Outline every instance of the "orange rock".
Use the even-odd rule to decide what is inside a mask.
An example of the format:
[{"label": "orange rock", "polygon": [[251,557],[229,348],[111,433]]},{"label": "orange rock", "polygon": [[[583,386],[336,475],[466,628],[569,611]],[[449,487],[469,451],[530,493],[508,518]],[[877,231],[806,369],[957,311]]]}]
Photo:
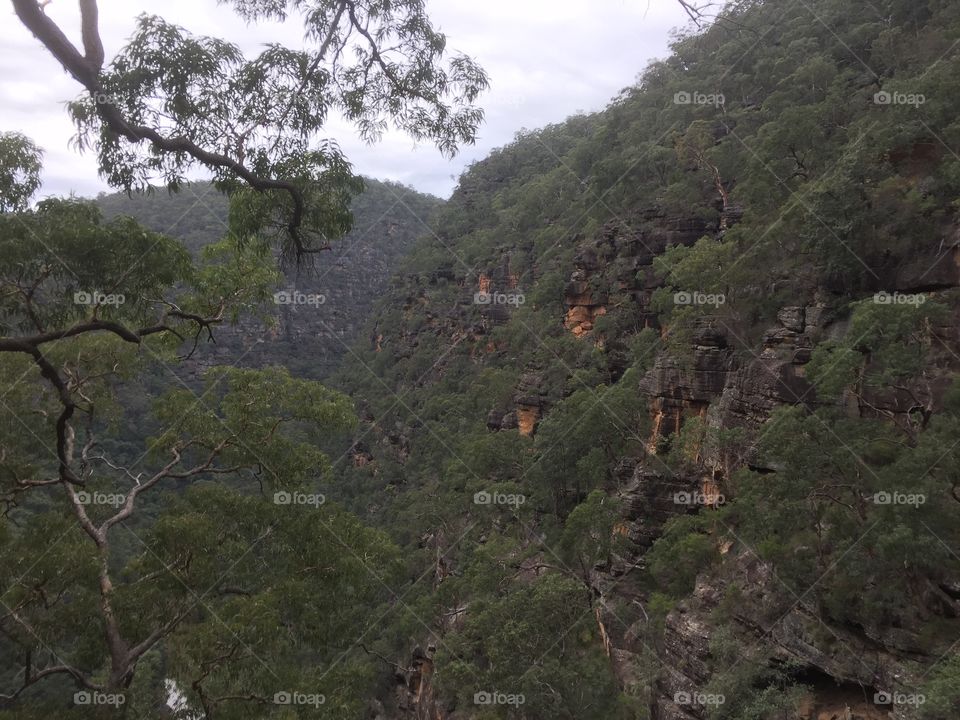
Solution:
[{"label": "orange rock", "polygon": [[594,325],[595,319],[606,314],[606,306],[580,305],[573,305],[567,311],[564,322],[565,327],[573,333],[578,339],[593,329]]},{"label": "orange rock", "polygon": [[517,410],[517,417],[519,433],[525,436],[531,436],[534,430],[540,414],[539,408],[531,406],[520,406]]}]

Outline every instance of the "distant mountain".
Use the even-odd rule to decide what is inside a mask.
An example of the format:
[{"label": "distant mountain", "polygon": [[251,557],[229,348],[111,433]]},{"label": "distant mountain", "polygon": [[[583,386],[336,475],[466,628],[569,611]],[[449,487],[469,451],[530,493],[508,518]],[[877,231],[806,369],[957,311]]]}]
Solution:
[{"label": "distant mountain", "polygon": [[[221,328],[216,334],[216,346],[202,352],[203,363],[254,366],[282,364],[303,377],[322,378],[334,370],[364,324],[374,301],[384,292],[388,279],[444,201],[397,183],[366,179],[366,190],[353,201],[354,229],[334,244],[331,252],[318,255],[311,266],[287,268],[285,287],[278,289],[289,293],[294,299],[310,297],[308,304],[277,304],[277,325],[270,327],[253,318],[241,320],[238,326]],[[160,191],[130,196],[123,194],[102,194],[95,200],[107,216],[131,215],[150,229],[181,238],[193,252],[221,238],[227,227],[228,204],[226,198],[207,183],[196,183],[185,186],[178,194]]]}]

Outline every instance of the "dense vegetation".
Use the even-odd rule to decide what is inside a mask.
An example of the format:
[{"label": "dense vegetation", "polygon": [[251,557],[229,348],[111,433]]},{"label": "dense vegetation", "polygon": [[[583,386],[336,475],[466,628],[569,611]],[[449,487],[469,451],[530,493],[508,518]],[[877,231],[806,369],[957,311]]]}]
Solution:
[{"label": "dense vegetation", "polygon": [[[435,671],[441,699],[478,718],[468,696],[479,690],[525,695],[525,705],[484,708],[490,717],[646,717],[662,679],[664,615],[693,592],[696,576],[717,578],[737,607],[737,565],[748,555],[772,564],[770,621],[799,604],[826,624],[878,638],[894,627],[910,635],[917,682],[947,684],[957,637],[958,513],[955,391],[946,391],[957,369],[957,282],[948,274],[960,186],[956,103],[960,9],[952,2],[881,2],[854,12],[846,2],[812,2],[739,2],[705,33],[679,38],[669,59],[654,64],[605,111],[530,132],[467,171],[437,224],[435,235],[416,246],[375,320],[384,341],[363,349],[363,367],[344,366],[336,385],[361,400],[370,424],[344,460],[330,491],[407,549],[411,577],[421,577],[401,638],[423,637],[426,624],[439,636]],[[821,305],[835,327],[813,347],[806,374],[815,387],[789,398],[759,434],[688,416],[679,435],[653,428],[650,397],[639,380],[660,357],[693,374],[704,328],[722,335],[736,366],[753,362],[781,307]],[[731,700],[709,710],[710,717],[789,718],[806,690],[802,672],[767,667],[772,638],[749,647],[730,612],[716,616],[717,637],[710,690]],[[639,555],[615,529],[629,457],[673,478],[712,476],[710,459],[727,458],[721,482],[726,505],[672,520],[649,553]],[[614,681],[604,636],[638,636],[651,655],[639,658],[638,679],[621,695],[602,689]],[[605,310],[585,337],[576,338],[563,323],[584,278],[594,302]],[[533,403],[544,410],[533,436],[489,426],[489,415]],[[473,303],[473,295],[491,278],[494,291],[524,293],[523,305],[497,308]],[[946,719],[960,710],[951,691],[920,707],[898,708],[898,712]],[[700,241],[658,249],[665,227],[703,227]],[[475,492],[525,495],[524,504],[476,506]],[[723,305],[676,305],[676,292],[724,295]],[[922,304],[874,302],[880,291],[925,293]],[[907,397],[904,411],[878,401],[878,392],[895,390]],[[878,493],[925,499],[920,505],[875,502]],[[880,94],[924,96],[922,104],[887,103]],[[385,636],[382,653],[404,653]],[[723,95],[723,104],[684,100]],[[754,658],[727,672],[736,657]]]},{"label": "dense vegetation", "polygon": [[[960,6],[946,0],[877,0],[860,9],[838,0],[739,0],[705,31],[677,37],[671,57],[652,65],[604,111],[526,133],[468,170],[430,228],[407,255],[348,360],[324,386],[309,378],[302,358],[283,359],[287,368],[214,367],[197,394],[172,371],[205,351],[192,345],[231,317],[263,311],[278,283],[270,237],[231,220],[225,238],[202,249],[172,239],[80,202],[51,199],[30,209],[38,157],[23,137],[4,136],[0,161],[18,171],[0,175],[0,371],[7,389],[0,406],[0,480],[7,511],[0,524],[2,718],[164,716],[171,686],[187,700],[181,717],[310,717],[328,717],[787,720],[810,717],[835,692],[870,720],[888,711],[875,692],[925,699],[894,706],[897,719],[950,720],[960,714],[960,447],[957,233]],[[258,201],[235,189],[233,211],[273,228]],[[70,704],[76,691],[124,696],[120,708]],[[75,293],[124,293],[125,302],[78,303]],[[894,670],[869,666],[875,653]]]},{"label": "dense vegetation", "polygon": [[116,190],[137,191],[158,177],[168,189],[196,195],[184,179],[198,167],[230,198],[226,224],[202,250],[146,228],[124,215],[107,218],[91,203],[57,197],[30,204],[41,183],[42,151],[16,131],[0,133],[0,365],[4,401],[0,415],[0,569],[3,603],[0,607],[0,714],[4,717],[246,717],[259,712],[288,717],[315,713],[321,704],[329,717],[357,717],[377,693],[376,659],[357,648],[361,621],[388,602],[400,568],[394,544],[315,492],[331,463],[318,447],[356,422],[349,398],[281,367],[255,369],[198,361],[223,325],[277,312],[276,305],[320,305],[317,293],[282,287],[276,254],[304,265],[352,228],[351,205],[364,186],[334,138],[321,135],[332,112],[346,119],[370,142],[392,126],[451,155],[474,139],[484,113],[473,103],[488,84],[483,70],[468,56],[451,52],[419,1],[224,2],[246,22],[294,20],[302,26],[303,47],[269,44],[250,56],[227,38],[199,37],[157,15],[140,15],[133,34],[112,58],[104,51],[97,0],[82,0],[76,28],[66,27],[35,0],[11,0],[16,19],[81,87],[83,95],[66,107],[76,128],[75,146],[96,152],[100,173]]}]

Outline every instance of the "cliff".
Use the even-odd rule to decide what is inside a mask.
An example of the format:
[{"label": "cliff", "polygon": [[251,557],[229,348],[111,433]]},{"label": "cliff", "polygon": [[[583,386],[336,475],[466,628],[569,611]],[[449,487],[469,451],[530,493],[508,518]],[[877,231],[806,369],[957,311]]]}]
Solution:
[{"label": "cliff", "polygon": [[[400,667],[376,712],[383,718],[608,717],[666,720],[952,718],[959,712],[953,655],[960,635],[957,462],[960,283],[956,156],[933,147],[955,134],[955,85],[960,18],[946,3],[882,3],[877,18],[822,0],[805,10],[786,2],[742,2],[708,30],[677,39],[672,57],[653,65],[605,111],[528,133],[469,169],[433,229],[403,263],[356,353],[364,364],[344,368],[333,380],[356,398],[365,421],[328,490],[408,548],[412,585],[397,622],[408,637],[380,646]],[[882,99],[906,88],[926,93],[923,104],[899,105]]]}]

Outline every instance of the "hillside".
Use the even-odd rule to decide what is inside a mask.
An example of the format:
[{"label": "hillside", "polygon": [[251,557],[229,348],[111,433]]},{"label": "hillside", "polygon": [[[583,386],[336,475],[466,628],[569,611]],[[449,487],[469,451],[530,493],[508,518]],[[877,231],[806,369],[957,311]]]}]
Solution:
[{"label": "hillside", "polygon": [[[314,257],[301,266],[289,262],[284,271],[284,281],[277,291],[287,293],[292,301],[267,310],[267,318],[244,317],[238,326],[225,325],[215,334],[215,343],[198,356],[194,373],[208,365],[231,364],[246,367],[284,365],[302,377],[321,378],[333,371],[356,339],[372,307],[401,259],[427,227],[430,219],[443,201],[394,182],[365,179],[365,191],[352,201],[353,230],[332,244],[331,251]],[[107,218],[129,214],[149,229],[181,239],[193,254],[222,237],[227,229],[228,200],[207,183],[186,184],[179,193],[158,192],[129,196],[122,194],[102,194],[95,200]]]},{"label": "hillside", "polygon": [[[97,2],[81,2],[81,44],[61,62],[71,43],[42,4],[14,0],[18,18],[92,96],[70,104],[79,144],[118,187],[159,176],[173,182],[198,163],[230,192],[231,209],[209,184],[186,185],[179,194],[35,199],[44,176],[40,144],[21,132],[0,132],[0,720],[956,720],[960,718],[960,3],[955,0],[682,0],[692,24],[602,110],[520,132],[465,171],[448,201],[372,179],[353,204],[353,231],[316,256],[307,252],[346,226],[351,160],[327,131],[344,115],[366,141],[399,130],[449,156],[480,139],[486,73],[432,25],[422,2],[233,3],[238,18],[252,24],[301,14],[303,51],[278,43],[247,59],[247,44],[196,37],[161,16],[141,15],[129,42],[111,61],[98,38]],[[519,11],[503,19],[502,51],[513,31],[539,25]],[[569,82],[600,65],[543,63]],[[543,67],[494,62],[541,82]],[[541,40],[567,48],[547,23]]]},{"label": "hillside", "polygon": [[960,495],[958,488],[960,413],[960,227],[957,216],[960,193],[960,5],[942,0],[882,0],[863,9],[837,0],[738,2],[707,31],[677,39],[672,57],[652,65],[604,111],[529,132],[468,170],[430,233],[416,244],[380,302],[352,361],[332,381],[355,398],[363,420],[327,491],[370,523],[386,529],[407,554],[410,585],[370,652],[396,664],[383,692],[384,718],[652,718],[656,720],[956,718],[960,712]]}]

